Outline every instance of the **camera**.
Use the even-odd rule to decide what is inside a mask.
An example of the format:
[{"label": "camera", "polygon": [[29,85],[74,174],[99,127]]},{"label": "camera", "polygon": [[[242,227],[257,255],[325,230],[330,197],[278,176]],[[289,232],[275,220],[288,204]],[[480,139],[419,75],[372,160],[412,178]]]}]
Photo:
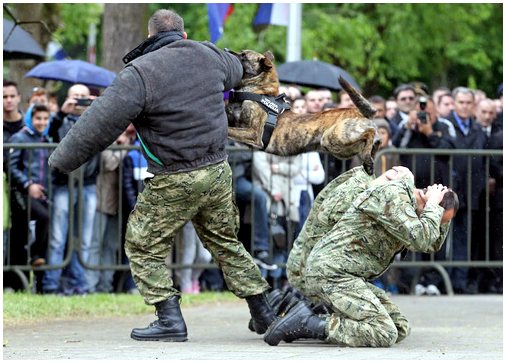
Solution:
[{"label": "camera", "polygon": [[419,100],[419,104],[421,111],[419,112],[417,112],[417,117],[420,121],[421,123],[425,124],[428,122],[429,118],[429,116],[427,112],[425,112],[425,111],[427,104],[427,98],[425,97],[420,97]]},{"label": "camera", "polygon": [[93,100],[89,98],[76,98],[77,103],[75,104],[78,106],[89,106],[91,104]]}]

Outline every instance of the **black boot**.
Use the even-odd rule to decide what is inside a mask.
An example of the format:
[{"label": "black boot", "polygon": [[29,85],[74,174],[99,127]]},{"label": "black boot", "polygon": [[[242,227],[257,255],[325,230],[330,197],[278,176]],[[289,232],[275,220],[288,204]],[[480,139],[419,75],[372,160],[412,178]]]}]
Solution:
[{"label": "black boot", "polygon": [[266,298],[265,293],[255,295],[246,297],[246,300],[248,304],[251,316],[253,320],[253,326],[257,334],[262,334],[266,331],[269,326],[275,319],[275,315],[271,307]]},{"label": "black boot", "polygon": [[273,323],[269,328],[264,336],[264,341],[272,346],[278,345],[281,340],[289,342],[302,338],[310,338],[323,340],[327,337],[327,333],[325,331],[326,321],[315,314],[313,312],[305,303],[301,301],[296,305],[281,319]]},{"label": "black boot", "polygon": [[132,330],[130,337],[136,340],[149,341],[161,341],[182,342],[187,340],[187,328],[180,309],[179,302],[179,296],[174,296],[166,300],[155,304],[158,320],[154,321],[146,328],[136,328]]},{"label": "black boot", "polygon": [[275,312],[278,317],[282,317],[292,308],[300,301],[303,301],[309,305],[311,303],[310,300],[305,297],[299,290],[294,287],[290,287],[286,292],[279,304],[273,307]]},{"label": "black boot", "polygon": [[[276,306],[278,306],[283,297],[284,296],[282,291],[278,289],[273,289],[267,296],[267,300],[269,304],[273,309],[273,311],[276,311]],[[255,332],[254,324],[252,319],[251,318],[248,324],[248,329],[253,332]]]},{"label": "black boot", "polygon": [[320,315],[327,315],[332,313],[332,311],[330,307],[329,307],[325,304],[320,302],[320,303],[315,304],[311,305],[311,308],[315,314]]}]

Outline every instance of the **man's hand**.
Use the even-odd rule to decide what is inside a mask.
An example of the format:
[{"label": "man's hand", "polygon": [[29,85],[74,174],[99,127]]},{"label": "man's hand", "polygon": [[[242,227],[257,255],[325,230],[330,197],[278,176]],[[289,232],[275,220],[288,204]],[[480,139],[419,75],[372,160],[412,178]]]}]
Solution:
[{"label": "man's hand", "polygon": [[447,187],[440,184],[435,184],[433,185],[432,185],[427,188],[427,191],[424,195],[422,191],[422,194],[423,198],[427,201],[425,202],[433,201],[435,204],[439,204],[443,198],[444,194],[448,191]]},{"label": "man's hand", "polygon": [[63,104],[61,108],[61,111],[66,114],[74,114],[76,109],[77,100],[73,98],[67,98]]},{"label": "man's hand", "polygon": [[414,128],[417,123],[417,114],[416,110],[413,110],[409,112],[407,121],[405,124],[405,128],[409,130],[410,129],[414,129]]},{"label": "man's hand", "polygon": [[421,122],[421,120],[417,119],[417,123],[418,131],[428,137],[429,136],[433,133],[432,123],[428,120],[424,123]]},{"label": "man's hand", "polygon": [[32,184],[30,184],[28,188],[28,192],[29,196],[35,199],[46,199],[45,190],[45,189],[42,185],[34,183]]},{"label": "man's hand", "polygon": [[274,201],[278,202],[282,200],[282,196],[281,192],[273,192],[271,196]]}]

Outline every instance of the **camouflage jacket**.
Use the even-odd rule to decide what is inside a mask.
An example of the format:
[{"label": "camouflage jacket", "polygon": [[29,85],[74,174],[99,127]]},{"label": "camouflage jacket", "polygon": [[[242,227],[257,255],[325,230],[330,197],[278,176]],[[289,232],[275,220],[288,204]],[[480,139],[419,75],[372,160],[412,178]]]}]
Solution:
[{"label": "camouflage jacket", "polygon": [[307,258],[315,245],[323,236],[331,230],[333,226],[337,223],[359,194],[363,192],[374,178],[366,173],[362,166],[359,166],[347,171],[331,181],[318,195],[315,200],[308,217],[299,235],[293,244],[288,260],[288,268],[303,274],[305,267]]},{"label": "camouflage jacket", "polygon": [[322,239],[317,242],[308,258],[305,274],[309,276],[335,276],[343,272],[371,280],[377,278],[393,263],[395,255],[405,248],[418,252],[430,253],[440,249],[448,232],[449,223],[442,226],[439,224],[445,209],[434,203],[428,202],[419,217],[416,213],[416,200],[414,194],[414,185],[411,179],[405,178],[397,181],[391,181],[371,187],[359,195],[337,224]]}]

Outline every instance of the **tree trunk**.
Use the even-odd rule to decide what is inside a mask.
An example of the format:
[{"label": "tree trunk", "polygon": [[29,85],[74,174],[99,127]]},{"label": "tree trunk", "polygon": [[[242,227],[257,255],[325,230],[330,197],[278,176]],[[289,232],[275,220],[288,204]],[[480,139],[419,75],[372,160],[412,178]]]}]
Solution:
[{"label": "tree trunk", "polygon": [[119,72],[124,66],[122,59],[127,53],[141,43],[147,36],[148,4],[114,4],[106,3],[104,9],[102,27],[102,66],[115,72]]},{"label": "tree trunk", "polygon": [[[58,22],[58,4],[51,4],[32,3],[28,4],[16,4],[9,7],[18,22],[31,21],[38,21],[43,20],[48,26],[50,30],[53,30]],[[24,110],[27,106],[27,101],[31,94],[31,89],[36,86],[41,86],[43,81],[33,78],[24,78],[25,74],[39,62],[32,60],[11,60],[9,63],[9,80],[17,82],[22,96],[22,102],[20,106]],[[19,25],[31,35],[41,46],[45,50],[51,38],[51,33],[40,23],[34,23],[32,24],[23,24]],[[14,20],[7,17],[10,20]]]}]

